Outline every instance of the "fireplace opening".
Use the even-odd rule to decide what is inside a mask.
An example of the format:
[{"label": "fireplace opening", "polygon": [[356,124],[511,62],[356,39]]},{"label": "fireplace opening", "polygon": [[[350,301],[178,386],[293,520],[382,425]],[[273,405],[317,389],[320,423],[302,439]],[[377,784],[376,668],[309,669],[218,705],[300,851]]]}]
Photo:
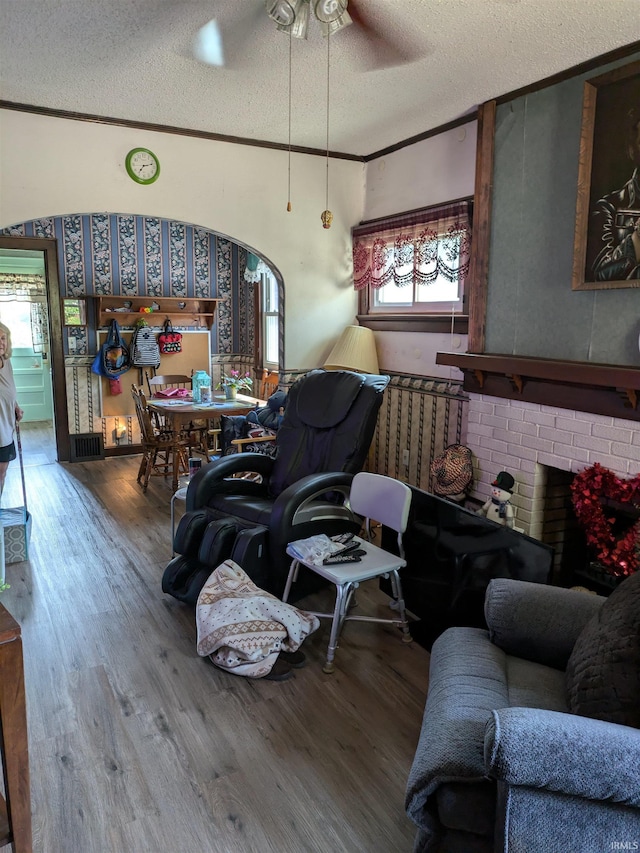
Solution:
[{"label": "fireplace opening", "polygon": [[552,546],[555,550],[552,578],[552,584],[566,587],[582,583],[575,579],[589,561],[588,549],[585,534],[576,517],[573,506],[570,488],[574,477],[574,473],[551,467],[546,467],[546,487],[543,499],[542,530],[541,540]]}]

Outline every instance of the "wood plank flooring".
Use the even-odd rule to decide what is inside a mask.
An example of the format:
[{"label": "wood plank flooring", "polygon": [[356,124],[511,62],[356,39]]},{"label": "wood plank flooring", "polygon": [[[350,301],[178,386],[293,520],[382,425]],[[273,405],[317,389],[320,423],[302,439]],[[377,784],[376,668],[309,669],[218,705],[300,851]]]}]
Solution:
[{"label": "wood plank flooring", "polygon": [[[7,565],[7,589],[1,601],[22,626],[27,692],[34,845],[37,853],[410,853],[415,831],[403,807],[406,779],[418,737],[428,681],[428,652],[416,643],[403,645],[395,628],[369,623],[347,624],[333,677],[321,672],[329,631],[328,620],[303,644],[309,664],[284,683],[245,679],[218,670],[196,652],[193,611],[160,590],[161,575],[171,555],[168,484],[156,477],[145,496],[136,482],[138,456],[62,465],[53,461],[39,426],[24,425],[22,432],[29,508],[34,518],[29,562]],[[359,612],[388,611],[387,599],[373,584],[359,591]],[[10,464],[3,506],[22,504],[19,465]],[[332,593],[328,590],[299,604],[331,609]]]}]

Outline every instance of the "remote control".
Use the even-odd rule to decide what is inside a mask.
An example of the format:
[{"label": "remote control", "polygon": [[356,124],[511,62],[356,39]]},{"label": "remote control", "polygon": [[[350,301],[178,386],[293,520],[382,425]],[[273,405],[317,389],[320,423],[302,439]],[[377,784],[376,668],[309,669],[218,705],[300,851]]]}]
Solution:
[{"label": "remote control", "polygon": [[334,552],[333,556],[344,555],[352,553],[356,549],[360,548],[360,542],[356,541],[349,542],[342,547],[339,551]]},{"label": "remote control", "polygon": [[352,554],[338,554],[333,556],[328,557],[323,560],[323,565],[335,565],[339,564],[360,562],[361,558]]},{"label": "remote control", "polygon": [[354,536],[354,532],[346,532],[344,533],[338,534],[331,537],[332,541],[338,544],[345,544],[349,542]]}]

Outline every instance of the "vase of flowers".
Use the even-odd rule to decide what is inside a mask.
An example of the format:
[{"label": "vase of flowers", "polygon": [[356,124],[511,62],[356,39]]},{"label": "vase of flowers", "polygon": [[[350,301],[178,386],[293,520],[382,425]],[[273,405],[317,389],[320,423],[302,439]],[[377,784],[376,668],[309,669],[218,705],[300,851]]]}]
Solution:
[{"label": "vase of flowers", "polygon": [[220,381],[216,387],[219,389],[224,389],[226,400],[235,400],[238,392],[247,391],[251,390],[253,382],[248,371],[242,375],[236,370],[230,370],[229,373],[223,373]]}]

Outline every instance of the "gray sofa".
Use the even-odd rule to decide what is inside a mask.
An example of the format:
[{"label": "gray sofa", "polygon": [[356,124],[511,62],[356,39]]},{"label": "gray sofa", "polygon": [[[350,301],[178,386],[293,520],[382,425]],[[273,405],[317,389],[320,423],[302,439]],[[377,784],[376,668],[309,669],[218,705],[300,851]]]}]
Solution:
[{"label": "gray sofa", "polygon": [[[428,695],[419,741],[408,781],[406,800],[407,814],[418,827],[414,853],[474,853],[478,851],[506,851],[510,853],[601,853],[615,849],[640,850],[640,728],[571,713],[566,671],[568,663],[602,693],[603,682],[597,672],[572,659],[575,641],[598,628],[606,609],[614,600],[578,591],[507,579],[494,579],[487,590],[484,610],[489,631],[473,628],[449,628],[433,644]],[[639,653],[640,576],[634,579],[633,611],[626,605],[627,634],[621,658]],[[622,673],[621,692],[638,690],[638,666],[634,674]],[[600,658],[608,641],[594,636],[592,644]],[[636,726],[639,711],[631,711]]]}]

